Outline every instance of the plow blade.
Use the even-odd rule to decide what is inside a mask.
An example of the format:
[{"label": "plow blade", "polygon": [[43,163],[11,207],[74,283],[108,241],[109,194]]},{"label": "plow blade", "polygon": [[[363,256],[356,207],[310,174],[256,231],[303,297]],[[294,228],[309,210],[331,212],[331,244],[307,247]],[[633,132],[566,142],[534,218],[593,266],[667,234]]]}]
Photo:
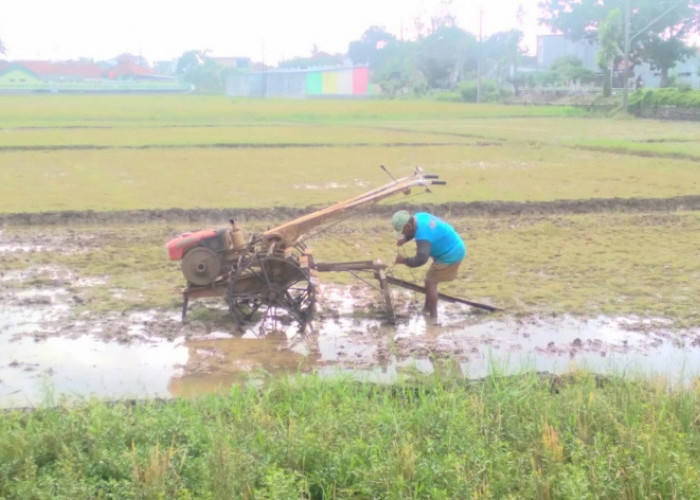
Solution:
[{"label": "plow blade", "polygon": [[[394,323],[395,319],[391,297],[387,285],[389,284],[399,286],[414,291],[425,294],[426,292],[425,287],[387,275],[385,270],[389,267],[378,260],[368,261],[339,262],[335,263],[314,263],[313,268],[320,272],[334,272],[371,271],[375,271],[375,277],[380,281],[381,289],[385,299],[390,323]],[[438,293],[438,299],[449,302],[467,305],[492,312],[497,311],[501,311],[502,309],[491,305],[476,302],[452,296],[442,293]]]},{"label": "plow blade", "polygon": [[[497,307],[451,296],[443,293],[438,293],[438,299],[453,303],[463,304],[493,312],[503,310]],[[390,276],[386,276],[386,281],[391,284],[425,294],[426,292],[425,287],[414,284],[410,282],[398,279]]]}]

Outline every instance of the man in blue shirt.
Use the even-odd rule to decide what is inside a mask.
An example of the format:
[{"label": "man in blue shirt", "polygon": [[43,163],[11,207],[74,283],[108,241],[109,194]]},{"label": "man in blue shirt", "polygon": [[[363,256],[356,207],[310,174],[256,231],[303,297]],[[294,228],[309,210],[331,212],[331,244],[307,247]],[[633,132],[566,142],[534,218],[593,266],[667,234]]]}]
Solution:
[{"label": "man in blue shirt", "polygon": [[455,279],[460,265],[466,254],[466,247],[462,239],[450,224],[431,214],[424,212],[419,212],[412,215],[404,209],[395,213],[392,218],[392,224],[397,234],[397,246],[401,246],[412,239],[416,240],[416,255],[411,258],[398,254],[395,261],[396,264],[403,264],[413,268],[424,265],[431,257],[433,261],[425,277],[426,296],[425,301],[425,311],[429,313],[431,319],[437,320],[438,283],[451,281]]}]

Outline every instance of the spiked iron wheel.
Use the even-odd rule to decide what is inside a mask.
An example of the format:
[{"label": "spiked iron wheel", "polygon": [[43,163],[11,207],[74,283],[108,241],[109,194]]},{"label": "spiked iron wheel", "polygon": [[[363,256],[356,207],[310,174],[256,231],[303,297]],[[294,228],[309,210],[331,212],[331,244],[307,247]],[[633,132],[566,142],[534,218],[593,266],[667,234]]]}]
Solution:
[{"label": "spiked iron wheel", "polygon": [[242,262],[231,272],[227,293],[229,308],[241,325],[252,327],[259,326],[260,332],[296,322],[302,330],[313,316],[315,301],[315,288],[310,277],[309,270],[301,267],[297,258],[274,256],[254,256],[246,262]]},{"label": "spiked iron wheel", "polygon": [[181,263],[181,267],[183,274],[189,283],[196,285],[207,285],[213,283],[220,274],[222,266],[220,257],[211,249],[204,247],[195,247],[188,251],[183,258]]}]

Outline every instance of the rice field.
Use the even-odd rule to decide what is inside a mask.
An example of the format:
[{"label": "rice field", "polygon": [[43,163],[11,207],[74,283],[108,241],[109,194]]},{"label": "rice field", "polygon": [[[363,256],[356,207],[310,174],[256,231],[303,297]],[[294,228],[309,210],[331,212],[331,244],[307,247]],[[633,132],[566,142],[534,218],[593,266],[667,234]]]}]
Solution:
[{"label": "rice field", "polygon": [[[0,99],[0,214],[186,209],[205,208],[235,210],[316,207],[353,196],[388,181],[379,164],[401,177],[419,167],[448,181],[430,193],[394,201],[403,207],[430,202],[466,239],[470,253],[460,279],[446,287],[445,292],[499,305],[514,318],[613,315],[668,320],[679,332],[700,327],[695,298],[700,292],[699,216],[696,210],[655,211],[615,212],[472,215],[452,210],[456,202],[523,203],[569,200],[658,199],[699,195],[700,141],[693,124],[595,116],[574,108],[475,105],[418,101],[253,101],[211,96],[110,96],[6,95]],[[418,374],[391,386],[360,384],[344,378],[293,373],[261,385],[235,385],[222,395],[145,402],[89,400],[75,406],[47,392],[45,408],[5,411],[0,418],[0,498],[543,498],[695,498],[700,473],[698,384],[669,390],[667,381],[598,376],[582,371],[555,378],[532,373],[506,378],[496,370],[483,380],[465,382],[447,359],[440,359],[432,376]],[[90,287],[68,286],[76,325],[115,311],[178,310],[179,299],[172,289],[182,281],[178,266],[166,259],[163,242],[191,226],[187,221],[149,219],[147,223],[93,225],[87,215],[79,226],[0,226],[0,293],[30,295],[32,290],[55,285],[55,277],[41,271],[58,268]],[[388,221],[374,216],[351,219],[310,242],[320,260],[392,259],[395,250]],[[284,220],[250,220],[248,230],[260,229]],[[396,276],[420,282],[416,273],[402,268]],[[31,282],[12,278],[35,270]],[[195,322],[221,321],[201,313]]]}]

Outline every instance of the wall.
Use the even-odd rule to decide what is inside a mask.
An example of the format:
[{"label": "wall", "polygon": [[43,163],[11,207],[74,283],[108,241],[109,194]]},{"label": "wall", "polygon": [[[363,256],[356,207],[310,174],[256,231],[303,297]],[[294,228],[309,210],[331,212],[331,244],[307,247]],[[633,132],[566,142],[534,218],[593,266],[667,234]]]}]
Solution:
[{"label": "wall", "polygon": [[244,97],[280,97],[295,98],[318,97],[359,97],[373,95],[373,89],[369,81],[369,69],[365,67],[353,67],[349,68],[338,68],[311,70],[272,70],[228,77],[226,83],[226,94],[231,96]]},{"label": "wall", "polygon": [[649,106],[640,108],[639,116],[643,118],[656,119],[677,120],[700,121],[700,108],[693,108],[670,106]]}]

